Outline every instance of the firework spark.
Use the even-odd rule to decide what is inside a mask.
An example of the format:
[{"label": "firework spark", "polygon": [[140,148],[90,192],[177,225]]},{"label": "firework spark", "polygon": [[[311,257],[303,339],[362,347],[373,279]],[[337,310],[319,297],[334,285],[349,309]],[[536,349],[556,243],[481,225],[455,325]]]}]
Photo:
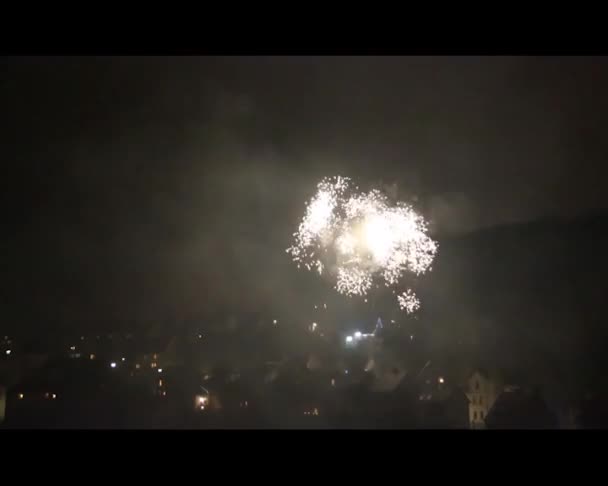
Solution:
[{"label": "firework spark", "polygon": [[[338,176],[324,179],[317,185],[317,192],[308,204],[305,215],[294,237],[294,243],[287,251],[298,265],[335,278],[335,289],[346,296],[362,296],[367,294],[377,280],[382,280],[387,287],[397,285],[408,271],[418,276],[429,269],[437,250],[437,244],[427,234],[426,222],[413,208],[403,203],[392,204],[382,192],[375,189],[368,192],[359,192],[358,187],[354,187],[350,179]],[[397,297],[400,307],[408,313],[416,311],[420,304],[414,293],[409,289]]]},{"label": "firework spark", "polygon": [[416,295],[415,295],[411,289],[404,292],[397,297],[400,308],[408,313],[415,312],[420,306],[420,302]]}]

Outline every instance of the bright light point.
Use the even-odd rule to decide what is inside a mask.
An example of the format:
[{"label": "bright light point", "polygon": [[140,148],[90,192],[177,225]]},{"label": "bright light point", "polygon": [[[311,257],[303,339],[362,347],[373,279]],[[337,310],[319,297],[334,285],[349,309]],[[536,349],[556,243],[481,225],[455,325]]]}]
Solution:
[{"label": "bright light point", "polygon": [[6,355],[10,355],[12,351],[9,349],[7,350],[6,351]]},{"label": "bright light point", "polygon": [[365,297],[364,302],[367,303],[368,301],[367,297],[366,299]]},{"label": "bright light point", "polygon": [[362,337],[362,333],[359,331],[358,331],[354,333],[354,337],[357,339],[360,339]]},{"label": "bright light point", "polygon": [[24,398],[24,394],[23,393],[19,393],[18,396],[19,399],[23,399]]},{"label": "bright light point", "polygon": [[116,368],[117,365],[116,362],[111,362],[110,365],[111,368]]},{"label": "bright light point", "polygon": [[57,396],[54,392],[52,395],[52,399],[56,399]]},{"label": "bright light point", "polygon": [[94,360],[95,358],[95,354],[90,354],[90,360]]},{"label": "bright light point", "polygon": [[441,385],[442,384],[444,383],[444,379],[443,377],[439,377],[438,381]]},{"label": "bright light point", "polygon": [[315,332],[315,331],[317,327],[317,323],[315,322],[313,322],[311,326],[311,331],[314,332]]},{"label": "bright light point", "polygon": [[410,340],[413,340],[414,336],[412,335],[410,335]]},{"label": "bright light point", "polygon": [[348,370],[345,370],[345,374],[348,374]]},{"label": "bright light point", "polygon": [[273,321],[273,325],[277,325],[278,323],[277,319],[274,319]]},{"label": "bright light point", "polygon": [[353,337],[349,335],[349,336],[346,337],[346,341],[347,343],[351,343],[353,341]]},{"label": "bright light point", "polygon": [[[206,406],[208,403],[208,398],[205,396],[198,395],[196,398],[196,407],[200,410],[204,410]],[[163,397],[164,395],[167,392],[163,392]]]},{"label": "bright light point", "polygon": [[127,359],[124,357],[122,357],[121,360],[123,362]]},{"label": "bright light point", "polygon": [[157,372],[158,370],[158,373],[162,373],[163,372],[162,368],[158,368]]},{"label": "bright light point", "polygon": [[75,350],[75,346],[71,346],[70,349],[70,350],[74,351]]},{"label": "bright light point", "polygon": [[202,339],[202,335],[200,333],[198,336],[199,339]]}]

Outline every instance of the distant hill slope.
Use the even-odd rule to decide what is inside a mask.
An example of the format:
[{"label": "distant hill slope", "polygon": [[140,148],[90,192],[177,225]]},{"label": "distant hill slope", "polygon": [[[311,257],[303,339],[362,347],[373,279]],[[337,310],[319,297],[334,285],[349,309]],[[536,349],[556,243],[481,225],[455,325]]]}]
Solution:
[{"label": "distant hill slope", "polygon": [[506,366],[532,366],[536,369],[543,368],[586,371],[608,368],[608,359],[603,357],[608,341],[606,308],[608,268],[608,213],[596,213],[570,220],[546,220],[491,228],[457,237],[440,239],[440,251],[432,272],[420,281],[419,293],[424,305],[420,318],[430,326],[430,332],[441,345],[451,347],[455,341],[471,338],[478,341],[481,355]]}]

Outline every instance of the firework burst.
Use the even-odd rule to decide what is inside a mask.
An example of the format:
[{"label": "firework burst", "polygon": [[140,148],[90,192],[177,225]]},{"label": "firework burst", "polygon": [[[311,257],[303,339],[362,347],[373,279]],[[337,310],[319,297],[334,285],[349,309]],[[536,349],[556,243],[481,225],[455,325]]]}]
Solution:
[{"label": "firework burst", "polygon": [[[305,214],[294,237],[294,243],[287,251],[298,265],[335,279],[335,288],[340,293],[349,296],[365,296],[379,279],[388,287],[397,285],[408,272],[418,276],[429,270],[437,250],[437,244],[428,236],[426,222],[412,207],[400,202],[392,205],[386,195],[375,189],[368,192],[360,192],[347,177],[324,178],[318,185],[316,193],[307,205]],[[397,297],[400,308],[410,313],[418,309],[421,304],[410,288]]]}]

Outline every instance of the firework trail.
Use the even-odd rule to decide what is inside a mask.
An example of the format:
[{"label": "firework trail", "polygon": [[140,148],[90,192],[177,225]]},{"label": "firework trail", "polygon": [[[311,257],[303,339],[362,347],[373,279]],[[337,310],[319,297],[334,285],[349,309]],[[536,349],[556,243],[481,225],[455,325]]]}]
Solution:
[{"label": "firework trail", "polygon": [[[339,293],[349,296],[365,296],[376,282],[381,281],[388,287],[398,285],[406,273],[420,275],[429,270],[437,251],[437,244],[427,234],[427,225],[423,218],[410,206],[400,202],[392,205],[386,195],[375,189],[362,193],[347,177],[324,178],[317,186],[317,192],[308,203],[305,214],[294,237],[294,244],[286,250],[298,266],[317,271],[321,275],[328,275],[335,280],[335,288]],[[408,313],[416,311],[421,303],[410,288],[396,297],[400,308]]]}]

